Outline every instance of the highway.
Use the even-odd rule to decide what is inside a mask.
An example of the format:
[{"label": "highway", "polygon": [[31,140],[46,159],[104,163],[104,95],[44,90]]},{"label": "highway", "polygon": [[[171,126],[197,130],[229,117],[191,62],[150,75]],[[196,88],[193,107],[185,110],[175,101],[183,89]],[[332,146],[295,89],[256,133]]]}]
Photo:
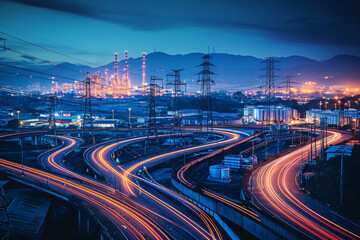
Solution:
[{"label": "highway", "polygon": [[[63,175],[61,176],[33,168],[24,166],[24,176],[21,175],[22,167],[20,164],[11,162],[4,159],[0,159],[0,168],[8,173],[13,174],[28,182],[32,182],[36,184],[52,190],[68,197],[75,197],[88,206],[98,215],[105,219],[118,229],[110,234],[120,239],[169,239],[168,234],[150,219],[147,215],[145,207],[141,208],[135,208],[131,205],[121,200],[123,196],[119,194],[115,194],[107,192],[108,186],[90,180],[68,170],[61,164],[64,156],[67,152],[73,149],[79,143],[79,139],[75,139],[67,137],[58,137],[64,142],[61,146],[51,150],[42,155],[42,162],[51,167],[52,170]],[[68,175],[72,178],[67,178],[65,175]],[[83,184],[84,180],[88,184]],[[78,180],[73,178],[80,178]]]},{"label": "highway", "polygon": [[[255,221],[260,222],[259,216],[255,213],[247,208],[237,203],[231,201],[213,192],[208,191],[204,189],[200,189],[201,193],[206,196],[222,203],[238,211],[247,216]],[[225,149],[229,149],[233,147],[235,145],[230,145],[228,146],[220,149],[208,155],[199,158],[181,167],[177,173],[177,178],[181,183],[189,188],[195,188],[196,186],[188,180],[185,176],[186,176],[186,172],[193,166],[198,163],[205,160],[212,156],[214,156],[219,153]],[[248,141],[259,136],[261,133],[250,136],[236,143],[236,144],[240,144],[244,142]]]},{"label": "highway", "polygon": [[[127,139],[115,142],[108,142],[97,146],[86,152],[86,158],[93,167],[98,170],[114,184],[119,189],[133,201],[139,204],[151,207],[170,219],[182,226],[187,230],[188,237],[200,239],[223,239],[218,228],[211,218],[204,212],[179,195],[157,184],[138,177],[134,175],[141,165],[146,168],[156,165],[173,158],[212,148],[220,148],[236,142],[240,140],[240,134],[229,131],[218,130],[214,130],[215,133],[223,135],[223,139],[197,146],[190,147],[183,149],[179,149],[144,158],[139,161],[128,164],[124,166],[119,166],[113,160],[111,156],[116,149],[116,145],[128,144],[135,141],[143,140],[146,138],[142,138]],[[182,232],[184,238],[187,234]]]},{"label": "highway", "polygon": [[[360,227],[345,219],[331,210],[326,206],[312,198],[307,194],[300,190],[298,183],[298,175],[300,171],[302,158],[307,160],[310,143],[304,146],[266,163],[255,169],[251,177],[245,181],[247,193],[252,195],[254,205],[264,212],[265,212],[303,233],[309,238],[316,239],[360,239]],[[350,137],[348,134],[329,130],[327,141],[328,145],[339,143]],[[317,143],[317,151],[320,151],[320,139]],[[250,193],[250,187],[252,184],[252,192]]]}]

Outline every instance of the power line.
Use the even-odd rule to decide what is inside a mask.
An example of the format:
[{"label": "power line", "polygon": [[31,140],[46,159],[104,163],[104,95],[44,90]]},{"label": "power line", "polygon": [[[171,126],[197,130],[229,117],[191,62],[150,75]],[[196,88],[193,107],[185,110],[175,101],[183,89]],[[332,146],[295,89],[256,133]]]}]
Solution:
[{"label": "power line", "polygon": [[45,78],[40,77],[36,76],[29,75],[18,73],[9,72],[0,70],[1,73],[9,74],[10,75],[14,75],[22,77],[37,78],[37,79],[48,80],[53,81],[53,79]]},{"label": "power line", "polygon": [[0,31],[0,33],[12,38],[13,38],[26,43],[36,47],[40,48],[44,50],[46,50],[59,55],[70,58],[74,60],[80,61],[91,65],[95,65],[95,66],[99,67],[99,66],[93,63],[76,58],[60,52],[44,47],[34,43],[28,41],[14,36]]},{"label": "power line", "polygon": [[41,61],[60,68],[77,73],[86,76],[86,74],[77,70],[67,67],[61,65],[56,63],[52,62],[51,61],[40,58],[34,56],[23,52],[8,48],[5,48],[5,50],[8,50],[18,54],[32,58],[36,60]]},{"label": "power line", "polygon": [[6,64],[0,63],[0,65],[11,68],[27,71],[37,73],[43,75],[45,75],[53,77],[61,78],[66,80],[75,81],[80,81],[80,80],[72,78],[60,76],[58,75],[51,74],[38,71],[25,68],[24,68],[13,66]]}]

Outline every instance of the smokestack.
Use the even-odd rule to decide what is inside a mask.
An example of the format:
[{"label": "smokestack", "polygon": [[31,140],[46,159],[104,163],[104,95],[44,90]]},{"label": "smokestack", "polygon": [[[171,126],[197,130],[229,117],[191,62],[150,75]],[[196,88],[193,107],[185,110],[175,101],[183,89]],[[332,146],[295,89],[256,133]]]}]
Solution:
[{"label": "smokestack", "polygon": [[146,85],[145,87],[146,81],[145,83],[146,75],[146,54],[145,52],[141,53],[143,54],[142,61],[142,66],[143,70],[142,77],[142,86],[143,86],[142,90],[145,95]]},{"label": "smokestack", "polygon": [[120,82],[118,68],[118,62],[117,55],[119,54],[115,53],[115,62],[114,67],[115,71],[114,76],[115,81],[119,86],[120,84]]},{"label": "smokestack", "polygon": [[129,68],[128,61],[128,51],[125,51],[125,62],[124,73],[125,71],[124,76],[124,84],[126,89],[125,90],[128,96],[129,94],[130,96],[131,82],[129,78],[128,69]]}]

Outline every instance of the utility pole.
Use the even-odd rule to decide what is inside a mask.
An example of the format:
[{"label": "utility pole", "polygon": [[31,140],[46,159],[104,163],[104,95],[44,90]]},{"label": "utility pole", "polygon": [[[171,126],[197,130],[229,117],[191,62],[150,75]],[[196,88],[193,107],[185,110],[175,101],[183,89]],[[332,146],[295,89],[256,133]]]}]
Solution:
[{"label": "utility pole", "polygon": [[265,80],[265,86],[261,86],[265,88],[265,94],[267,99],[268,109],[267,120],[267,124],[270,125],[271,123],[271,115],[270,117],[271,111],[271,105],[273,104],[275,105],[274,101],[275,99],[275,77],[279,77],[275,75],[275,70],[278,70],[278,68],[275,68],[275,63],[280,61],[275,60],[274,57],[268,57],[263,61],[261,62],[266,64],[266,67],[261,70],[265,70]]},{"label": "utility pole", "polygon": [[116,110],[112,109],[112,113],[113,123],[113,129],[115,129],[115,124],[114,111]]},{"label": "utility pole", "polygon": [[48,98],[50,102],[50,107],[49,120],[49,133],[53,134],[55,136],[54,139],[55,144],[57,143],[57,139],[56,122],[55,115],[56,105],[58,101],[58,98],[55,96],[51,96]]},{"label": "utility pole", "polygon": [[[179,69],[175,70],[171,70],[174,72],[167,74],[167,86],[173,86],[173,96],[172,109],[174,116],[173,127],[172,125],[171,132],[171,138],[172,144],[176,145],[175,144],[175,136],[177,129],[180,136],[182,132],[181,127],[182,113],[180,108],[179,107],[178,98],[180,97],[182,90],[182,88],[186,88],[186,84],[180,80],[180,72],[184,70],[185,69]],[[174,77],[174,80],[170,81],[169,81],[168,77]]]},{"label": "utility pole", "polygon": [[132,125],[131,127],[131,110],[133,109],[129,108],[128,109],[128,127],[129,131],[133,132],[131,130]]},{"label": "utility pole", "polygon": [[341,157],[341,162],[340,177],[340,193],[339,206],[340,208],[343,207],[343,161],[344,153],[345,149],[344,151],[343,149]]},{"label": "utility pole", "polygon": [[15,240],[14,233],[10,220],[10,218],[8,213],[8,209],[7,202],[5,196],[5,194],[3,188],[3,184],[6,182],[0,182],[0,239],[5,240]]},{"label": "utility pole", "polygon": [[21,174],[23,177],[24,173],[24,154],[25,142],[25,138],[20,138],[21,148]]},{"label": "utility pole", "polygon": [[326,118],[324,117],[320,119],[321,123],[320,121],[321,131],[321,161],[324,161],[325,159],[325,146],[326,136],[325,138],[326,132]]},{"label": "utility pole", "polygon": [[310,147],[311,147],[310,150],[310,157],[309,162],[310,160],[310,165],[312,165],[313,153],[313,124],[310,124],[310,144],[311,142]]},{"label": "utility pole", "polygon": [[210,67],[214,66],[210,61],[211,57],[212,58],[209,54],[205,54],[202,58],[204,62],[196,67],[200,67],[204,68],[198,73],[199,77],[198,83],[199,83],[201,87],[200,92],[200,103],[198,113],[198,122],[199,130],[202,136],[203,121],[204,119],[204,110],[206,110],[207,114],[205,123],[207,131],[208,131],[213,128],[212,102],[211,99],[211,87],[214,83],[214,81],[211,77],[211,75],[215,74],[210,70]]},{"label": "utility pole", "polygon": [[147,139],[145,143],[145,151],[148,152],[150,143],[150,136],[154,136],[156,150],[157,149],[159,148],[159,142],[157,129],[156,116],[156,96],[158,91],[163,88],[163,79],[156,76],[150,76],[150,86],[149,84],[150,91],[149,112],[149,119],[148,130]]},{"label": "utility pole", "polygon": [[286,99],[291,100],[291,85],[294,84],[298,84],[298,83],[291,80],[291,78],[295,77],[297,76],[288,75],[284,77],[285,81],[281,83],[285,84],[286,98]]},{"label": "utility pole", "polygon": [[266,133],[265,135],[265,158],[263,159],[267,159],[268,155],[268,151],[267,140]]},{"label": "utility pole", "polygon": [[315,118],[314,129],[314,146],[315,160],[317,157],[317,146],[316,139],[317,141],[316,126],[316,122],[317,122]]},{"label": "utility pole", "polygon": [[87,74],[87,77],[84,82],[85,88],[85,93],[84,98],[83,96],[85,102],[84,107],[84,113],[82,125],[82,137],[84,137],[85,131],[88,130],[89,130],[92,138],[92,143],[95,144],[94,131],[93,124],[93,120],[91,102],[92,98],[93,98],[91,94],[91,86],[93,82],[92,81],[90,78],[89,71]]}]

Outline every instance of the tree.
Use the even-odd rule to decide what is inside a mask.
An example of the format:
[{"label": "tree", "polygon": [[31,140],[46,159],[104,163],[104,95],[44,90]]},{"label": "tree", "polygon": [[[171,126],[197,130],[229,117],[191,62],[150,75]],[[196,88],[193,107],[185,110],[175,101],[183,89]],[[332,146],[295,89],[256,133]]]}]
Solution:
[{"label": "tree", "polygon": [[7,124],[8,128],[14,128],[12,129],[18,128],[20,124],[19,125],[19,120],[15,119],[11,119],[13,120],[9,120]]}]

